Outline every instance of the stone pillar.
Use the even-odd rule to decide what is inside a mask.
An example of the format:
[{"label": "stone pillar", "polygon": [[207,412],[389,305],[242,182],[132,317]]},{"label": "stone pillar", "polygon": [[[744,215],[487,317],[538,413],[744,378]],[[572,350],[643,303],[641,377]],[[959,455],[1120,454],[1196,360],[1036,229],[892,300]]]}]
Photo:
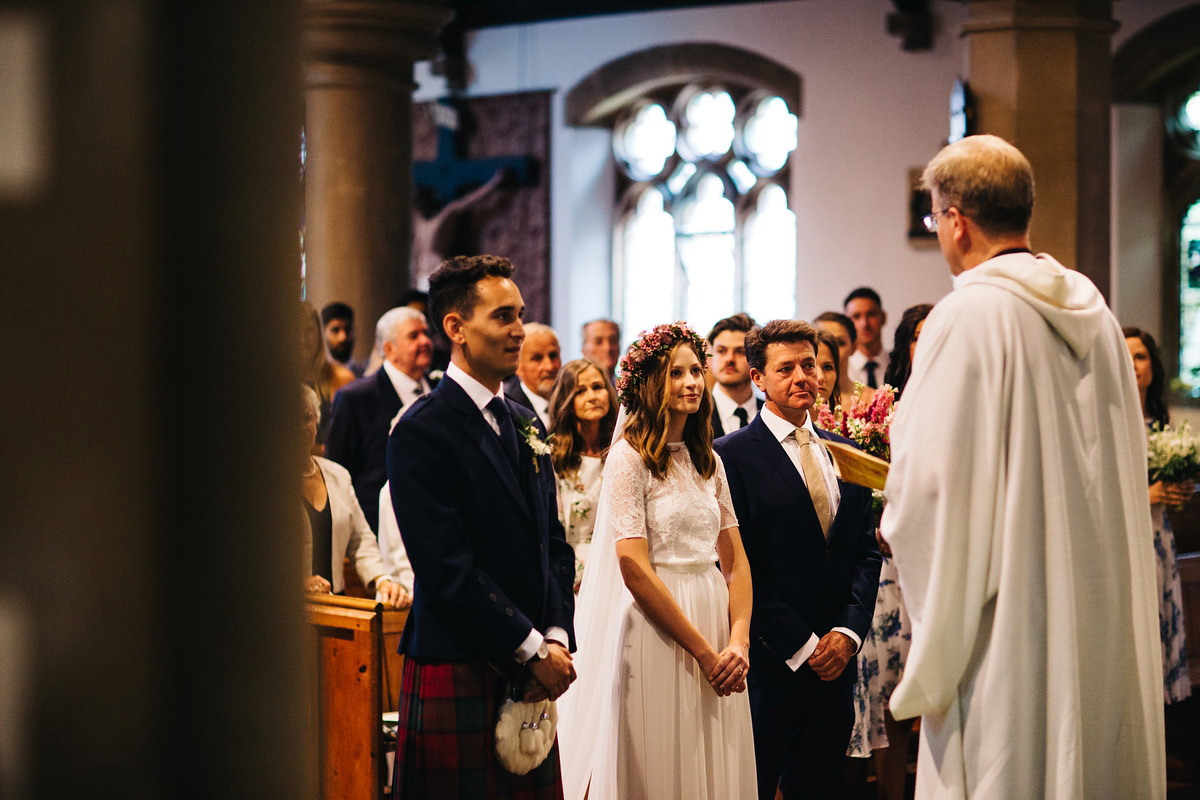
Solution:
[{"label": "stone pillar", "polygon": [[335,299],[349,303],[356,312],[357,341],[354,358],[366,360],[373,343],[375,322],[408,285],[412,219],[411,141],[413,62],[437,54],[437,34],[453,17],[443,0],[312,0],[306,4],[304,27],[307,155],[305,203],[308,300],[318,307]]},{"label": "stone pillar", "polygon": [[969,54],[969,82],[977,105],[977,131],[999,135],[1017,145],[1033,163],[1036,185],[1036,201],[1031,233],[1034,250],[1051,253],[1065,265],[1085,273],[1108,297],[1110,280],[1110,171],[1111,37],[1117,26],[1112,15],[1112,0],[968,0],[969,12],[964,28]]}]

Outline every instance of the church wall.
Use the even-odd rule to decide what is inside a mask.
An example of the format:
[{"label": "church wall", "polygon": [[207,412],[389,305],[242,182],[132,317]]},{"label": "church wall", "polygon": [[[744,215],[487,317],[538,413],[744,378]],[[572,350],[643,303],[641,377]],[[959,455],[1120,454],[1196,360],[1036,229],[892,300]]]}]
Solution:
[{"label": "church wall", "polygon": [[[791,160],[791,206],[797,217],[797,315],[806,318],[837,307],[847,290],[864,283],[878,288],[892,317],[891,329],[905,307],[920,302],[934,302],[951,289],[950,276],[935,245],[914,246],[906,239],[908,174],[935,154],[947,136],[949,93],[954,77],[966,72],[966,41],[959,35],[967,11],[962,3],[939,0],[933,4],[935,23],[933,49],[918,53],[903,52],[899,38],[887,34],[884,21],[891,5],[874,0],[798,0],[783,2],[618,15],[487,29],[472,34],[468,47],[471,75],[469,94],[492,94],[548,88],[554,90],[552,145],[552,322],[562,335],[565,356],[579,353],[581,322],[610,313],[610,240],[615,172],[606,130],[568,127],[563,122],[564,95],[578,80],[612,59],[656,45],[684,42],[715,42],[749,50],[779,61],[800,74],[802,91],[797,150]],[[1123,23],[1114,38],[1114,46],[1146,24],[1185,3],[1174,0],[1127,0],[1115,4],[1115,14]],[[445,89],[424,64],[418,64],[418,100],[437,98]],[[1127,297],[1152,298],[1154,290],[1136,285],[1137,274],[1121,276]],[[1128,219],[1113,222],[1126,228],[1125,244],[1138,247]]]}]

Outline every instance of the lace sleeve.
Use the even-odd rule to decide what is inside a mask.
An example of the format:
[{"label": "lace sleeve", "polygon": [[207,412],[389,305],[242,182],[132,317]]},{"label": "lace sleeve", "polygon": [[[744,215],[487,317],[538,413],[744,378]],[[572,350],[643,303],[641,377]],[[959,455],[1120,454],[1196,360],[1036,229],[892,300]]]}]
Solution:
[{"label": "lace sleeve", "polygon": [[714,475],[717,499],[720,510],[720,530],[738,526],[738,521],[733,506],[726,473],[720,455],[716,455],[716,471]]},{"label": "lace sleeve", "polygon": [[638,455],[626,441],[620,440],[611,449],[605,466],[602,487],[602,502],[607,501],[614,539],[629,538],[647,538],[645,499],[648,471]]}]

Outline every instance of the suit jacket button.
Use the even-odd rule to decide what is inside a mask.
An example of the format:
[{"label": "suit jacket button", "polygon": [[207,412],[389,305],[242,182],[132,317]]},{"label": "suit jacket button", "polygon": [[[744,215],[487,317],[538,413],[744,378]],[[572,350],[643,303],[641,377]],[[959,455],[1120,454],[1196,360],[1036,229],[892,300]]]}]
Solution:
[{"label": "suit jacket button", "polygon": [[514,616],[514,612],[512,608],[506,608],[505,612],[508,617],[512,617]]},{"label": "suit jacket button", "polygon": [[496,594],[494,593],[489,593],[489,598],[492,602],[496,602],[497,598]]}]

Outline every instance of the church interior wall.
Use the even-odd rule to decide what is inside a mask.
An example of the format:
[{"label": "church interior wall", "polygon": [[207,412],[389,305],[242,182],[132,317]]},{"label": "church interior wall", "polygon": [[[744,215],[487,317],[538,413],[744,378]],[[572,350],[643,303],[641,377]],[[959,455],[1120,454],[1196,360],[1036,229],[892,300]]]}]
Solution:
[{"label": "church interior wall", "polygon": [[[541,89],[553,89],[551,216],[552,323],[561,331],[565,352],[578,353],[580,323],[611,313],[610,242],[615,176],[607,129],[568,127],[564,121],[564,97],[576,82],[610,60],[647,48],[679,42],[716,42],[760,53],[797,72],[802,80],[798,146],[791,160],[790,203],[797,216],[797,315],[804,318],[838,306],[847,290],[863,283],[878,288],[894,318],[910,304],[935,301],[951,289],[950,276],[935,245],[910,243],[906,236],[908,171],[925,163],[947,138],[950,87],[958,74],[967,77],[967,45],[960,32],[967,13],[964,3],[935,0],[933,49],[915,53],[902,51],[900,39],[885,32],[886,5],[873,0],[797,0],[781,2],[616,15],[483,29],[469,35],[470,95],[482,95]],[[1157,319],[1158,272],[1130,265],[1129,254],[1137,253],[1140,261],[1157,240],[1157,226],[1147,228],[1147,207],[1114,201],[1114,286],[1120,286],[1121,313],[1145,320]],[[1135,137],[1127,142],[1114,141],[1114,190],[1146,190],[1145,153],[1136,145],[1146,137],[1145,121],[1136,111],[1114,117],[1114,135]],[[1165,14],[1190,3],[1177,0],[1120,0],[1113,5],[1119,24],[1112,47]],[[417,101],[444,95],[444,83],[419,62]]]}]

